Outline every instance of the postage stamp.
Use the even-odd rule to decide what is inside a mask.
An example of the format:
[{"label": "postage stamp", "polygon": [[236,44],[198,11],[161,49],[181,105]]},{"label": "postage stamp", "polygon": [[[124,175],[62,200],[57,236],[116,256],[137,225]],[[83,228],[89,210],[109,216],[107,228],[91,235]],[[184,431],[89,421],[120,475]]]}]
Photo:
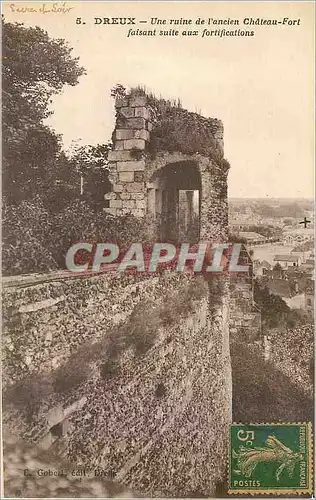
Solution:
[{"label": "postage stamp", "polygon": [[229,494],[236,494],[247,493],[260,494],[312,493],[312,477],[313,473],[312,466],[312,431],[310,423],[283,423],[271,424],[267,423],[257,424],[235,424],[230,425],[229,449]]}]

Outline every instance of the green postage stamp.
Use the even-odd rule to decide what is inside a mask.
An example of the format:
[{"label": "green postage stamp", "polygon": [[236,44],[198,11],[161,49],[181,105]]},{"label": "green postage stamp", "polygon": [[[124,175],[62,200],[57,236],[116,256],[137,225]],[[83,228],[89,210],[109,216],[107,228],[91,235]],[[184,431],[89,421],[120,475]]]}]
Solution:
[{"label": "green postage stamp", "polygon": [[253,494],[268,493],[280,494],[291,493],[295,494],[312,493],[312,462],[312,431],[310,423],[280,423],[278,424],[234,424],[230,425],[229,449],[229,494],[236,494],[249,493]]}]

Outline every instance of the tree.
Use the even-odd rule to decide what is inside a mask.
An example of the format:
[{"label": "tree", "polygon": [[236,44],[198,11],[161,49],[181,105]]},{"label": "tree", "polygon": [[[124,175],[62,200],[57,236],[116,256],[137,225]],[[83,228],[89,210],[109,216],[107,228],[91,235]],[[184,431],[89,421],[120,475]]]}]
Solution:
[{"label": "tree", "polygon": [[71,157],[72,170],[74,170],[83,178],[83,197],[92,202],[96,209],[100,204],[104,204],[104,194],[110,191],[111,184],[109,180],[108,157],[108,153],[111,149],[111,144],[110,142],[106,144],[88,145],[77,147]]},{"label": "tree", "polygon": [[285,225],[293,225],[293,219],[285,218],[284,217],[283,222]]},{"label": "tree", "polygon": [[289,314],[290,310],[285,301],[279,296],[269,292],[268,288],[266,286],[261,288],[257,280],[254,283],[254,300],[261,310],[263,324],[268,328],[273,328],[283,324]]},{"label": "tree", "polygon": [[257,225],[253,225],[248,228],[249,231],[258,233],[259,234],[267,238],[278,237],[282,234],[282,229],[271,226]]},{"label": "tree", "polygon": [[276,271],[281,273],[282,271],[282,267],[278,261],[273,268],[273,271]]},{"label": "tree", "polygon": [[26,27],[22,24],[3,22],[3,40],[2,47],[3,55],[2,78],[3,96],[3,193],[7,201],[13,202],[32,197],[36,194],[46,194],[46,188],[50,186],[54,171],[54,163],[61,153],[60,137],[42,122],[51,114],[49,107],[53,95],[60,93],[64,85],[77,85],[79,75],[84,74],[84,69],[78,65],[78,59],[71,56],[71,49],[63,39],[50,39],[47,33],[38,27]]},{"label": "tree", "polygon": [[231,243],[241,243],[245,245],[247,244],[247,242],[246,238],[242,237],[237,234],[234,234],[232,233],[228,235],[228,241]]}]

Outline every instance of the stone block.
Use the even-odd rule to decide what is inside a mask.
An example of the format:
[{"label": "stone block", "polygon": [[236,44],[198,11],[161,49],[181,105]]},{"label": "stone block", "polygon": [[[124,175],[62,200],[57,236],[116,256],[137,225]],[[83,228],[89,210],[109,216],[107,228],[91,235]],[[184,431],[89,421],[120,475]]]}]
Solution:
[{"label": "stone block", "polygon": [[145,211],[141,209],[132,209],[131,211],[132,215],[134,215],[136,217],[144,217],[145,213]]},{"label": "stone block", "polygon": [[153,124],[152,123],[148,121],[147,124],[147,129],[149,132],[152,131],[153,127]]},{"label": "stone block", "polygon": [[146,204],[144,200],[136,200],[136,208],[140,209],[144,209],[146,208]]},{"label": "stone block", "polygon": [[144,190],[144,183],[138,183],[134,182],[126,185],[126,191],[131,193],[134,192],[134,193],[141,192]]},{"label": "stone block", "polygon": [[115,102],[115,106],[119,108],[122,107],[128,106],[129,105],[129,101],[128,97],[116,97]]},{"label": "stone block", "polygon": [[111,172],[112,171],[110,171],[108,178],[112,185],[113,183],[113,185],[117,182],[118,178],[118,175],[116,169],[115,170]]},{"label": "stone block", "polygon": [[128,200],[132,199],[132,194],[130,193],[121,193],[120,198],[123,200]]},{"label": "stone block", "polygon": [[122,192],[123,190],[123,185],[119,184],[114,184],[113,187],[113,191],[116,192]]},{"label": "stone block", "polygon": [[[147,197],[148,211],[151,215],[154,215],[156,210],[155,211],[156,203],[156,196],[155,189],[148,189],[147,193]],[[141,200],[140,203],[142,203]],[[141,208],[143,207],[138,207]]]},{"label": "stone block", "polygon": [[130,118],[135,116],[135,112],[134,109],[136,108],[128,107],[122,107],[121,109],[120,107],[119,114],[121,115],[125,118]]},{"label": "stone block", "polygon": [[145,96],[133,96],[135,97],[130,97],[129,104],[129,106],[134,107],[141,107],[146,106],[147,102],[147,97]]},{"label": "stone block", "polygon": [[125,120],[124,128],[131,129],[145,129],[146,123],[145,119],[140,117],[133,117],[135,118],[130,118]]},{"label": "stone block", "polygon": [[156,182],[147,182],[146,184],[146,188],[149,189],[155,189],[156,187]]},{"label": "stone block", "polygon": [[113,162],[109,164],[109,175],[113,175],[117,173],[117,166],[116,162]]},{"label": "stone block", "polygon": [[[123,141],[124,145],[124,149],[133,149],[135,148],[139,150],[144,150],[145,148],[145,140],[141,139],[129,139]],[[119,142],[121,142],[120,140]]]},{"label": "stone block", "polygon": [[23,304],[19,307],[18,312],[23,313],[34,312],[39,310],[48,308],[48,307],[52,308],[56,304],[60,302],[65,300],[65,296],[60,296],[60,297],[44,299],[44,300],[33,302],[27,304]]},{"label": "stone block", "polygon": [[123,204],[122,200],[110,200],[110,208],[122,208]]},{"label": "stone block", "polygon": [[130,193],[130,195],[131,199],[138,200],[144,200],[145,198],[145,193]]},{"label": "stone block", "polygon": [[138,203],[134,200],[128,200],[124,201],[124,208],[129,209],[135,208],[135,203]]},{"label": "stone block", "polygon": [[104,208],[103,211],[108,214],[111,215],[115,216],[116,214],[116,208],[106,207],[108,208]]},{"label": "stone block", "polygon": [[51,427],[61,422],[64,418],[64,411],[61,404],[60,404],[49,410],[46,416],[47,422],[49,426],[50,427]]},{"label": "stone block", "polygon": [[123,150],[124,148],[124,140],[116,140],[114,146],[114,150]]},{"label": "stone block", "polygon": [[107,192],[104,196],[104,199],[107,200],[111,200],[116,199],[116,195],[117,197],[116,193],[112,192],[108,193]]},{"label": "stone block", "polygon": [[70,415],[76,411],[80,410],[84,406],[87,401],[87,397],[83,396],[83,397],[73,403],[69,406],[65,408],[64,409],[64,415],[65,417],[69,417]]},{"label": "stone block", "polygon": [[125,172],[144,171],[145,169],[145,163],[144,159],[139,161],[134,161],[118,162],[117,165],[117,171],[120,172]]},{"label": "stone block", "polygon": [[47,450],[51,447],[54,442],[56,438],[53,437],[51,433],[52,432],[48,432],[39,442],[39,444],[42,449]]},{"label": "stone block", "polygon": [[134,180],[134,172],[132,171],[123,171],[119,173],[119,181],[122,182],[133,182]]},{"label": "stone block", "polygon": [[114,161],[114,162],[118,161],[118,162],[131,160],[133,159],[131,155],[130,151],[126,151],[122,150],[123,151],[110,151],[108,154],[108,160],[110,161]]},{"label": "stone block", "polygon": [[144,182],[145,180],[145,172],[143,171],[135,171],[134,176],[135,183],[136,182]]},{"label": "stone block", "polygon": [[[135,133],[133,130],[123,129],[116,129],[116,140],[122,140],[131,139],[135,137]],[[141,130],[137,130],[138,133],[142,132]]]},{"label": "stone block", "polygon": [[149,112],[148,108],[144,107],[139,107],[135,108],[131,108],[136,110],[134,116],[136,117],[140,117],[144,118],[148,120],[149,118]]},{"label": "stone block", "polygon": [[[137,139],[143,139],[147,141],[149,140],[150,136],[149,131],[147,130],[142,129],[140,130],[134,130],[133,133],[133,137]],[[130,132],[129,130],[128,132]]]}]

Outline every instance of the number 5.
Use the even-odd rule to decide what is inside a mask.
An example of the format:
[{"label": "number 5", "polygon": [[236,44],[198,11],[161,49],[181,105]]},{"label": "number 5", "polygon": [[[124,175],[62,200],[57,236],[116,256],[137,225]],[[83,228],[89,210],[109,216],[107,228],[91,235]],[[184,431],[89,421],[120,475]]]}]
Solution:
[{"label": "number 5", "polygon": [[[254,440],[255,436],[254,435],[254,431],[247,431],[247,432],[244,430],[239,430],[237,434],[237,438],[242,441],[253,440]],[[243,434],[245,433],[245,435],[243,438]]]}]

